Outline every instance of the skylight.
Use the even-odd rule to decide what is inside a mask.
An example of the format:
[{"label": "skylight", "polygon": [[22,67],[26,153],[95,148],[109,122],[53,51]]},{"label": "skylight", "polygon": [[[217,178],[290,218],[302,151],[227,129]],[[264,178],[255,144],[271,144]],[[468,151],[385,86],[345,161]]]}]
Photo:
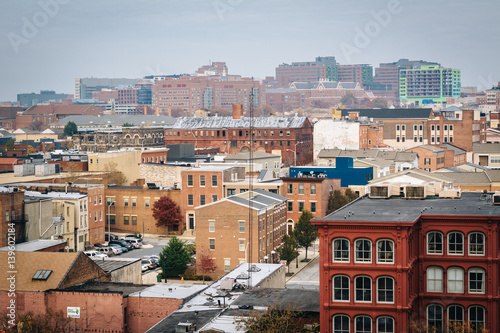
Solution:
[{"label": "skylight", "polygon": [[49,277],[52,272],[51,270],[38,270],[33,277],[32,280],[46,281]]}]

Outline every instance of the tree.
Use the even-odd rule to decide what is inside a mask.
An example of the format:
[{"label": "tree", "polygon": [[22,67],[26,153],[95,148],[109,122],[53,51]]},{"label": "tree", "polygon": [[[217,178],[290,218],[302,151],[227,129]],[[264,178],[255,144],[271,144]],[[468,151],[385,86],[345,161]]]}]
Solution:
[{"label": "tree", "polygon": [[281,246],[276,249],[278,254],[279,254],[280,260],[284,260],[287,262],[288,270],[288,274],[289,272],[289,266],[291,261],[296,258],[299,254],[297,250],[298,246],[297,242],[294,236],[292,235],[284,235],[282,239],[282,243]]},{"label": "tree", "polygon": [[9,321],[11,320],[7,314],[8,313],[3,313],[0,317],[0,331],[8,333],[29,333],[33,332],[46,333],[56,333],[69,332],[70,330],[71,322],[62,311],[55,312],[49,309],[47,313],[43,315],[39,314],[34,314],[31,312],[18,316],[16,326],[10,325]]},{"label": "tree", "polygon": [[125,175],[121,172],[118,169],[118,164],[115,162],[107,162],[104,167],[104,171],[107,172],[111,173],[108,178],[108,183],[110,183],[118,185],[122,185],[126,183],[127,183],[127,179]]},{"label": "tree", "polygon": [[46,151],[54,151],[55,149],[55,144],[52,142],[46,146]]},{"label": "tree", "polygon": [[317,228],[309,222],[313,217],[312,213],[307,210],[303,210],[298,222],[295,224],[294,235],[297,242],[300,247],[304,247],[306,251],[305,259],[307,260],[307,255],[308,247],[310,247],[317,238],[318,236]]},{"label": "tree", "polygon": [[173,200],[165,196],[161,196],[159,200],[154,203],[152,211],[153,211],[153,216],[156,221],[156,226],[159,227],[164,225],[167,230],[166,234],[168,234],[169,227],[173,225],[182,221],[183,216],[180,207]]},{"label": "tree", "polygon": [[338,190],[333,191],[330,195],[328,203],[327,215],[339,209],[348,203],[354,200],[358,197],[350,188],[346,189],[345,193],[342,193],[342,191]]},{"label": "tree", "polygon": [[165,277],[177,277],[183,273],[184,273],[190,260],[190,256],[184,246],[183,242],[174,236],[169,242],[163,249],[160,254],[159,265],[162,271],[162,275],[165,279]]},{"label": "tree", "polygon": [[29,145],[28,145],[27,149],[27,153],[30,154],[32,154],[36,152],[35,148],[33,146]]},{"label": "tree", "polygon": [[64,132],[63,132],[65,136],[71,136],[78,132],[77,124],[71,121],[70,121],[65,125],[64,130]]},{"label": "tree", "polygon": [[372,103],[373,107],[378,108],[387,108],[388,106],[388,101],[383,98],[379,97],[374,99],[373,98]]},{"label": "tree", "polygon": [[357,99],[351,92],[347,93],[341,98],[340,102],[344,105],[349,106],[353,106],[357,104]]},{"label": "tree", "polygon": [[134,127],[135,125],[127,122],[123,124],[122,127]]},{"label": "tree", "polygon": [[15,142],[11,137],[6,143],[6,150],[14,150],[15,148]]},{"label": "tree", "polygon": [[208,274],[215,272],[217,268],[217,266],[211,252],[208,249],[204,248],[197,254],[199,257],[199,265],[197,265],[198,276],[200,272],[201,273],[203,278],[203,285],[205,280],[205,275]]}]

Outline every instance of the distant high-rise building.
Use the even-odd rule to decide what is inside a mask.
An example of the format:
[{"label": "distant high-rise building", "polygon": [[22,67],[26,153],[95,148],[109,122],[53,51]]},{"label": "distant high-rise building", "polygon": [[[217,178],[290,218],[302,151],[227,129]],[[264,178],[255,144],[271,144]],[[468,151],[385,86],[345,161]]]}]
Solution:
[{"label": "distant high-rise building", "polygon": [[283,64],[276,68],[276,78],[279,87],[286,87],[293,82],[309,82],[320,81],[328,79],[327,73],[335,72],[335,69],[338,64],[336,61],[334,56],[328,56],[326,57],[316,57],[316,60],[312,62],[294,62],[291,64]]},{"label": "distant high-rise building", "polygon": [[76,78],[75,81],[75,99],[92,99],[92,92],[102,90],[103,88],[112,89],[121,85],[128,86],[135,86],[139,79],[113,78]]},{"label": "distant high-rise building", "polygon": [[205,65],[199,68],[198,69],[195,73],[198,76],[227,76],[228,74],[228,70],[227,66],[225,62],[210,62],[210,64],[209,65]]},{"label": "distant high-rise building", "polygon": [[337,71],[336,76],[328,77],[327,78],[333,81],[348,82],[354,82],[359,83],[364,86],[371,84],[373,80],[373,68],[371,65],[363,64],[357,65],[341,65],[337,66]]},{"label": "distant high-rise building", "polygon": [[35,93],[22,93],[17,95],[17,100],[20,106],[25,107],[30,107],[39,103],[47,102],[52,101],[61,101],[59,100],[70,98],[71,96],[67,94],[56,94],[55,91],[49,90],[41,90],[39,94]]}]

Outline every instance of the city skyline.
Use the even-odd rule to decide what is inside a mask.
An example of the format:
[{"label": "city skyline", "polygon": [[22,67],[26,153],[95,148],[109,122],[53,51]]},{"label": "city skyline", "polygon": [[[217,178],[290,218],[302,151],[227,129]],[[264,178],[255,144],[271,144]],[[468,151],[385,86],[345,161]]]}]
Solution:
[{"label": "city skyline", "polygon": [[181,2],[152,0],[128,1],[111,0],[104,3],[95,1],[79,2],[67,0],[43,0],[26,2],[9,1],[2,3],[1,19],[4,23],[0,29],[3,36],[1,59],[4,64],[1,72],[0,101],[15,101],[18,93],[38,92],[42,90],[54,90],[59,93],[74,94],[74,79],[81,77],[115,77],[140,78],[147,75],[192,73],[199,67],[211,61],[223,61],[227,63],[229,73],[258,78],[275,75],[275,68],[281,64],[302,61],[313,61],[316,56],[335,56],[340,64],[366,63],[376,67],[379,63],[394,62],[401,58],[439,62],[445,67],[462,69],[462,86],[478,86],[480,90],[489,88],[500,80],[500,68],[494,58],[500,49],[500,28],[495,23],[495,15],[499,12],[500,3],[492,0],[472,4],[467,1],[434,1],[431,8],[423,2],[403,1],[377,1],[339,2],[260,1],[226,0]]}]

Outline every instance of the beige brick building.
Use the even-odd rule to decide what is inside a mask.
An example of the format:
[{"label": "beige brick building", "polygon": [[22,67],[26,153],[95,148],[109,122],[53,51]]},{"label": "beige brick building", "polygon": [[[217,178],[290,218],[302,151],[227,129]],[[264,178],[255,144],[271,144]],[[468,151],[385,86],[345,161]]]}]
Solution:
[{"label": "beige brick building", "polygon": [[[200,206],[195,208],[197,217],[196,230],[196,243],[197,251],[201,253],[201,249],[210,249],[217,266],[217,270],[211,276],[215,278],[233,269],[240,264],[246,262],[278,262],[278,257],[274,250],[281,244],[282,237],[286,232],[286,208],[287,198],[261,189],[255,190],[231,196],[215,202]],[[199,256],[197,256],[197,265],[201,265]]]}]

